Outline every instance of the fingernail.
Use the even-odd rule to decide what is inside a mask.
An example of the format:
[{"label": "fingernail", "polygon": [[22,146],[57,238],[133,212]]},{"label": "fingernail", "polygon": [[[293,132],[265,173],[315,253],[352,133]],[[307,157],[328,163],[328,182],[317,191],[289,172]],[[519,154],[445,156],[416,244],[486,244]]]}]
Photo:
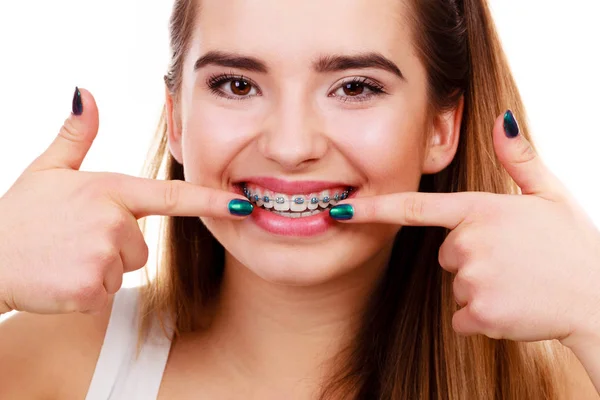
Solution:
[{"label": "fingernail", "polygon": [[504,116],[504,128],[506,136],[510,138],[514,138],[519,135],[519,127],[517,122],[512,111],[511,110],[507,110]]},{"label": "fingernail", "polygon": [[253,211],[254,207],[249,201],[245,200],[237,199],[233,199],[235,200],[231,200],[228,207],[231,214],[237,216],[246,216],[250,215]]},{"label": "fingernail", "polygon": [[348,204],[340,204],[342,205],[337,205],[331,208],[329,212],[330,216],[334,219],[339,221],[340,220],[349,220],[353,218],[354,214],[354,209],[352,205]]},{"label": "fingernail", "polygon": [[81,93],[77,86],[75,90],[72,103],[72,113],[75,115],[80,116],[83,112],[83,106],[82,102]]}]

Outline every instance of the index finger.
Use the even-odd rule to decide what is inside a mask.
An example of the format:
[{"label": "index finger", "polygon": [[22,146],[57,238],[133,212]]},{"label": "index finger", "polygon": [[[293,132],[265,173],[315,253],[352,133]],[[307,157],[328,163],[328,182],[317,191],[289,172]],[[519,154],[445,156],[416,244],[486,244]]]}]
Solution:
[{"label": "index finger", "polygon": [[121,202],[137,219],[152,215],[169,216],[177,216],[229,218],[237,219],[249,215],[253,209],[253,205],[242,196],[231,192],[211,188],[203,187],[179,180],[162,180],[124,176],[119,180],[117,193],[113,193]]},{"label": "index finger", "polygon": [[474,192],[442,193],[403,192],[399,193],[359,198],[355,198],[341,202],[329,211],[332,218],[342,221],[356,223],[376,223],[395,224],[405,226],[436,226],[454,229],[466,218],[474,203],[485,194]]}]

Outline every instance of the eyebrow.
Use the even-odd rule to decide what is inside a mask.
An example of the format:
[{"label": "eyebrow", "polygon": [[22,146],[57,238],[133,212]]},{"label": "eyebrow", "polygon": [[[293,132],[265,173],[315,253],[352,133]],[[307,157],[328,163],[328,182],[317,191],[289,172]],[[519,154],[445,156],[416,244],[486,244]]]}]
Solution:
[{"label": "eyebrow", "polygon": [[358,69],[375,68],[384,70],[393,74],[405,81],[405,78],[398,66],[393,62],[379,53],[373,52],[363,53],[355,55],[336,55],[324,56],[317,59],[314,64],[314,69],[318,72],[335,72],[350,69]]},{"label": "eyebrow", "polygon": [[[358,69],[375,68],[384,70],[391,73],[403,80],[406,79],[396,64],[381,54],[376,52],[369,52],[352,55],[330,55],[318,57],[313,63],[313,69],[319,73],[336,72],[351,69]],[[264,73],[268,73],[269,69],[265,62],[257,58],[234,53],[219,51],[210,51],[197,60],[194,66],[194,72],[202,68],[211,65],[241,69],[251,72]]]},{"label": "eyebrow", "polygon": [[257,58],[245,56],[239,54],[220,51],[210,51],[197,60],[194,66],[194,72],[208,65],[214,65],[241,69],[253,72],[262,73],[268,73],[268,68],[266,64]]}]

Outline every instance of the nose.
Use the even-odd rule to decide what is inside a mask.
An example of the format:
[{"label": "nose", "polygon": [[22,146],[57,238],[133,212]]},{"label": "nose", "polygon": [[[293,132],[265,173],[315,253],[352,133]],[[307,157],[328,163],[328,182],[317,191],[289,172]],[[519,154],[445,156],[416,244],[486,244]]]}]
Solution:
[{"label": "nose", "polygon": [[263,132],[259,140],[259,149],[265,158],[275,162],[287,171],[296,171],[316,162],[324,157],[328,148],[328,142],[321,129],[320,118],[318,112],[311,103],[299,95],[299,91],[295,91],[296,95],[290,95],[291,91],[287,91],[286,96],[281,96],[270,115],[266,121]]}]

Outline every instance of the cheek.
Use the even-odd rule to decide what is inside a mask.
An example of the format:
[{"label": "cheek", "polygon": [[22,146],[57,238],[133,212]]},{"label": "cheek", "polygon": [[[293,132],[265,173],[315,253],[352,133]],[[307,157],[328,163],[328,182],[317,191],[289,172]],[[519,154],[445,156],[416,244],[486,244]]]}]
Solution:
[{"label": "cheek", "polygon": [[357,170],[362,172],[374,192],[379,194],[404,190],[416,190],[421,177],[421,171],[423,159],[423,150],[422,139],[424,132],[424,119],[423,114],[413,109],[404,111],[399,107],[393,109],[387,108],[353,111],[348,113],[342,118],[335,118],[335,123],[331,124],[332,139]]},{"label": "cheek", "polygon": [[199,101],[191,105],[183,125],[182,151],[187,181],[207,186],[216,187],[226,184],[223,180],[227,178],[225,174],[227,168],[233,160],[237,158],[248,142],[252,140],[253,132],[252,127],[257,125],[256,113],[252,114],[237,110],[229,110],[213,105],[208,101]]}]

